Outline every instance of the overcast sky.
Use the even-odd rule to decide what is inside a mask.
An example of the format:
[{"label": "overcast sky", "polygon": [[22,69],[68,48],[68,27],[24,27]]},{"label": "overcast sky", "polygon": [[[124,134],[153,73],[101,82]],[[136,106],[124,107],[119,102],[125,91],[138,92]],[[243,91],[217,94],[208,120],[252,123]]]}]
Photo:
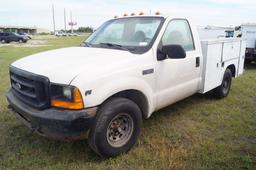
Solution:
[{"label": "overcast sky", "polygon": [[146,13],[159,11],[165,14],[173,15],[178,16],[176,15],[189,16],[198,25],[204,26],[209,25],[223,26],[238,25],[242,23],[251,22],[256,23],[256,0],[0,0],[1,4],[0,13],[0,25],[29,26],[35,26],[48,29],[53,30],[51,7],[53,3],[55,7],[56,23],[56,29],[63,29],[64,25],[63,12],[66,7],[67,19],[69,20],[71,10],[73,13],[73,18],[78,24],[78,26],[90,26],[97,27],[105,21],[112,18],[116,15],[122,16],[125,13],[140,12],[142,11]]}]

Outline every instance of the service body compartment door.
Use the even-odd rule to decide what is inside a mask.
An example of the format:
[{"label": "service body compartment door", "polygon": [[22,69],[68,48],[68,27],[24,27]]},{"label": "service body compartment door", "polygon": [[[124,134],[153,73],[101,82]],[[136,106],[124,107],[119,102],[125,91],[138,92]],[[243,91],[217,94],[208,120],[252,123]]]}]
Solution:
[{"label": "service body compartment door", "polygon": [[222,55],[222,45],[221,43],[213,44],[208,44],[207,40],[206,42],[202,42],[203,56],[204,64],[202,72],[203,81],[202,86],[203,86],[202,89],[201,93],[204,93],[209,91],[215,88],[220,85],[221,85],[222,79],[221,59]]},{"label": "service body compartment door", "polygon": [[226,61],[234,59],[239,58],[240,52],[240,42],[238,41],[234,41],[232,42],[227,42],[223,43],[223,52],[222,61]]}]

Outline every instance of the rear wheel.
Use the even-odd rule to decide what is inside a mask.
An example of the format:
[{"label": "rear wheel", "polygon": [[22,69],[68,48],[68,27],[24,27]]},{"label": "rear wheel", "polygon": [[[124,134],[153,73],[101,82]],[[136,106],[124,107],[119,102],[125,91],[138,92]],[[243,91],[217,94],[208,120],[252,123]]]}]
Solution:
[{"label": "rear wheel", "polygon": [[226,70],[223,77],[222,84],[213,91],[216,98],[220,99],[226,97],[229,93],[231,87],[232,81],[232,73],[230,69],[226,69]]},{"label": "rear wheel", "polygon": [[97,114],[95,123],[90,133],[89,138],[89,144],[94,151],[100,155],[104,157],[113,157],[129,151],[135,143],[139,135],[142,122],[142,117],[141,112],[138,106],[132,101],[128,99],[124,98],[113,98],[106,102],[99,110]]}]

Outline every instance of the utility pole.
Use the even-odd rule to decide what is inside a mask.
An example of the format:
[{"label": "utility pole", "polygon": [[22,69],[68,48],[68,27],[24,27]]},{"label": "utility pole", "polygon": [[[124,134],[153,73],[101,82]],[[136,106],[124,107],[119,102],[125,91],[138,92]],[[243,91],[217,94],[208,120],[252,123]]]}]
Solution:
[{"label": "utility pole", "polygon": [[54,33],[54,35],[56,31],[55,22],[55,18],[54,5],[52,5],[52,9],[53,23]]},{"label": "utility pole", "polygon": [[75,22],[73,22],[72,10],[71,12],[70,10],[70,20],[69,24],[71,27],[71,32],[73,35],[74,31],[73,27],[78,24]]},{"label": "utility pole", "polygon": [[73,35],[73,23],[72,10],[70,13],[71,26],[71,32]]},{"label": "utility pole", "polygon": [[64,22],[65,34],[67,35],[66,22],[66,11],[64,7]]}]

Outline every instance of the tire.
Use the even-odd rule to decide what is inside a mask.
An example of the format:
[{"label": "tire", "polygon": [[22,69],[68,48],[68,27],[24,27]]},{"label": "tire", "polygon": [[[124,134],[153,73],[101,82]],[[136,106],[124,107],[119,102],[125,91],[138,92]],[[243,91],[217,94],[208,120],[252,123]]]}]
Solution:
[{"label": "tire", "polygon": [[1,43],[5,44],[3,43],[6,43],[6,41],[7,40],[3,39],[2,38]]},{"label": "tire", "polygon": [[110,157],[114,157],[124,153],[128,152],[136,142],[138,137],[140,133],[140,129],[142,125],[142,114],[140,109],[137,104],[130,100],[125,98],[121,98],[113,98],[108,101],[101,106],[97,114],[95,122],[90,132],[88,141],[90,146],[96,153],[105,158]]},{"label": "tire", "polygon": [[229,93],[232,83],[232,73],[230,69],[226,69],[226,70],[223,77],[222,84],[213,91],[214,92],[214,96],[218,99],[221,99],[227,97]]}]

